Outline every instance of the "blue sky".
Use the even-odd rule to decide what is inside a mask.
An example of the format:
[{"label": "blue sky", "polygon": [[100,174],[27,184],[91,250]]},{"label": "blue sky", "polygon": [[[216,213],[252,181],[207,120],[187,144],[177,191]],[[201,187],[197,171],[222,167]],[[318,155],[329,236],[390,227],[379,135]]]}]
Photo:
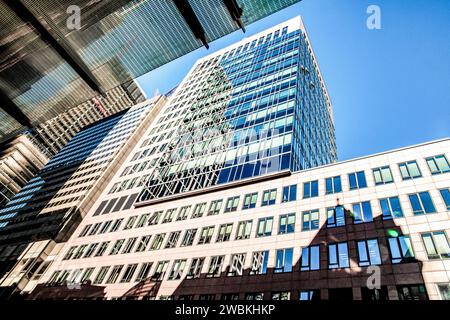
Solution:
[{"label": "blue sky", "polygon": [[[339,161],[450,136],[450,0],[304,0],[297,4],[248,26],[246,35],[239,30],[212,43],[209,50],[201,48],[136,79],[149,97],[156,91],[164,94],[180,82],[197,59],[288,19],[298,15],[302,16],[332,101],[334,115]],[[367,16],[366,9],[373,3],[381,8],[381,30],[369,30],[366,26]]]}]

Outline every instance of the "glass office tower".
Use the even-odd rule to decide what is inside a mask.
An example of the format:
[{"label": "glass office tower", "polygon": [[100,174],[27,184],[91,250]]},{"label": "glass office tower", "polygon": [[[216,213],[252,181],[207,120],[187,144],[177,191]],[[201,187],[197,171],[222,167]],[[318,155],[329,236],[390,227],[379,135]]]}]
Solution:
[{"label": "glass office tower", "polygon": [[331,104],[307,35],[301,19],[297,17],[284,24],[270,29],[262,33],[244,40],[198,61],[174,94],[166,118],[172,117],[170,112],[182,110],[183,118],[174,137],[166,149],[141,196],[140,201],[151,201],[160,198],[245,180],[269,175],[287,173],[330,163],[336,161],[336,148]]}]

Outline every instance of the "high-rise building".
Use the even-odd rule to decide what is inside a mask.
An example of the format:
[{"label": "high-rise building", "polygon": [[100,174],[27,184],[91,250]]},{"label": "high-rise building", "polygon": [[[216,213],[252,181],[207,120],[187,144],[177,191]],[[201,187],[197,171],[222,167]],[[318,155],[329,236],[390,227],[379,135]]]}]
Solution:
[{"label": "high-rise building", "polygon": [[208,47],[208,43],[247,25],[293,4],[300,0],[166,0],[162,1],[146,0],[125,0],[103,1],[74,0],[70,2],[63,0],[42,1],[26,0],[18,1],[0,0],[0,37],[3,41],[0,61],[0,139],[5,135],[20,131],[25,127],[35,127],[53,117],[94,97],[203,46]]},{"label": "high-rise building", "polygon": [[51,156],[46,150],[42,148],[40,143],[37,142],[29,132],[25,132],[0,144],[0,209],[32,178],[37,174],[39,170],[43,168]]},{"label": "high-rise building", "polygon": [[305,29],[299,17],[241,41],[199,60],[179,86],[160,120],[164,128],[164,121],[178,117],[182,120],[139,199],[143,203],[152,203],[188,192],[204,192],[205,188],[218,188],[227,183],[241,183],[270,175],[279,175],[330,163],[336,160],[336,148],[331,103]]},{"label": "high-rise building", "polygon": [[33,130],[27,130],[7,140],[0,144],[0,209],[4,206],[23,186],[43,168],[47,161],[66,145],[79,130],[86,126],[111,115],[129,108],[138,103],[145,101],[145,97],[141,89],[135,81],[131,81],[108,91],[106,95],[96,97],[55,117],[38,126]]},{"label": "high-rise building", "polygon": [[[17,289],[23,289],[29,281],[29,275],[41,267],[41,263],[52,248],[58,243],[67,240],[77,225],[87,213],[134,145],[165,103],[165,98],[160,96],[136,105],[85,127],[45,165],[43,169],[22,188],[0,212],[0,287],[4,293]],[[121,204],[130,206],[135,199],[123,199]],[[144,184],[142,179],[135,184]]]}]

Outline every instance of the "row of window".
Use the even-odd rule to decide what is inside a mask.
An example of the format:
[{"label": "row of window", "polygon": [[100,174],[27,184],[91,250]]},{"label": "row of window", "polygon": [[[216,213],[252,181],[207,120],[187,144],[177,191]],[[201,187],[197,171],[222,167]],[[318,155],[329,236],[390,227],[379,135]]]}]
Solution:
[{"label": "row of window", "polygon": [[[326,213],[327,220],[326,227],[338,227],[346,225],[346,216],[352,216],[354,224],[373,222],[373,217],[371,201],[362,201],[364,202],[353,203],[350,211],[341,205],[327,208]],[[157,211],[152,214],[146,213],[139,216],[135,215],[128,218],[123,230],[155,225],[159,223],[162,217],[161,223],[168,223],[174,221],[181,221],[188,218],[191,206],[184,206],[179,209],[175,208],[168,209],[163,216],[163,211]],[[437,211],[428,190],[407,195],[414,215],[431,214]],[[86,225],[78,236],[81,237],[118,231],[122,224],[124,219],[112,220]],[[403,217],[404,213],[398,195],[379,199],[379,203],[384,220]],[[316,209],[302,212],[302,231],[319,230],[320,222],[320,210]],[[280,215],[279,234],[293,232],[295,227],[295,213]],[[259,219],[257,237],[264,235],[271,235],[273,217]],[[117,205],[121,208],[128,196],[125,196],[108,206],[105,202],[97,212],[106,211],[118,211]],[[224,212],[232,212],[237,210],[240,196],[227,198]],[[243,209],[254,208],[256,203],[257,193],[251,193],[244,196]],[[207,215],[215,215],[220,212],[223,200],[215,200],[210,203]],[[206,208],[206,203],[200,203],[195,206],[190,218],[198,218],[203,216]],[[275,201],[276,189],[263,192],[263,202],[270,203]],[[441,189],[440,193],[448,210],[450,210],[450,189]],[[294,186],[284,187],[283,192],[287,189],[286,200],[290,198]],[[248,225],[244,228],[249,233],[244,236],[249,239],[252,221],[244,221]],[[131,201],[127,201],[124,208],[130,208],[137,194],[131,196]],[[240,229],[242,222],[238,225],[238,234]],[[261,228],[267,231],[260,233]]]},{"label": "row of window", "polygon": [[[84,282],[88,280],[93,280],[94,284],[105,284],[139,282],[149,277],[154,262],[145,262],[138,270],[138,263],[133,263],[128,265],[102,266],[97,273],[95,278],[91,279],[95,268],[80,269],[60,271],[55,271],[49,281],[51,283],[60,283],[65,281],[76,282]],[[226,276],[259,275],[268,274],[269,250],[255,252],[251,253],[251,266],[247,273],[245,269],[246,253],[231,254],[226,272],[222,273],[225,260],[225,255],[210,256],[205,275],[208,278]],[[275,254],[275,263],[272,273],[283,273],[297,271],[321,270],[320,245],[312,245],[301,249],[301,255],[298,269],[294,271],[293,258],[293,248],[276,249]],[[408,235],[399,235],[395,237],[388,237],[387,241],[392,264],[416,261],[412,247],[412,243]],[[378,239],[355,240],[358,265],[362,267],[382,264]],[[188,266],[187,259],[175,259],[168,273],[170,261],[160,261],[156,263],[151,277],[152,281],[173,280],[181,280]],[[425,247],[430,258],[450,258],[450,248],[444,231],[436,231],[421,234]],[[350,267],[348,242],[327,244],[327,256],[328,269],[338,269]],[[200,278],[205,265],[206,257],[191,258],[185,279],[193,279]]]}]

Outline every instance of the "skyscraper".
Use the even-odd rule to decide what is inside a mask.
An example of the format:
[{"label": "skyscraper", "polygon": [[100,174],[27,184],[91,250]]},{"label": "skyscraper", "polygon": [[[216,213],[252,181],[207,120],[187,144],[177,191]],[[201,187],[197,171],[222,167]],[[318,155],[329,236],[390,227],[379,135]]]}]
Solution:
[{"label": "skyscraper", "polygon": [[[165,102],[165,98],[160,96],[136,105],[85,127],[45,165],[43,169],[23,187],[21,191],[0,211],[0,288],[2,292],[17,288],[22,289],[27,285],[30,268],[35,270],[40,268],[43,260],[52,248],[60,242],[66,241],[102,191],[142,133],[153,120]],[[135,199],[122,199],[122,205],[131,205]],[[135,183],[144,184],[142,180]]]},{"label": "skyscraper", "polygon": [[330,163],[336,160],[336,148],[331,103],[305,29],[300,18],[296,18],[232,45],[198,61],[177,89],[161,121],[181,117],[182,121],[138,201],[149,203],[168,196],[173,197],[181,193],[199,191],[232,182],[236,183],[264,176],[296,171]]}]

